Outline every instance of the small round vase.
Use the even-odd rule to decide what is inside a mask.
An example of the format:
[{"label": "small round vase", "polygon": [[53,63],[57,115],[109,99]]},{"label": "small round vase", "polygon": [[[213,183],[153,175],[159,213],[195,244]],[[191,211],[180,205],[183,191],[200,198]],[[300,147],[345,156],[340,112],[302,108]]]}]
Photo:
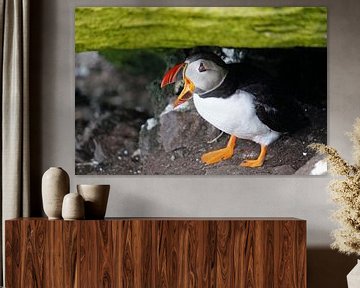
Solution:
[{"label": "small round vase", "polygon": [[62,216],[64,220],[78,220],[83,219],[85,215],[84,206],[84,201],[81,195],[75,192],[76,193],[70,193],[66,195],[65,196],[63,200],[62,211]]},{"label": "small round vase", "polygon": [[62,205],[63,199],[65,195],[69,193],[69,177],[65,170],[59,167],[51,167],[43,174],[42,181],[42,192],[43,208],[45,212],[49,219],[61,219]]},{"label": "small round vase", "polygon": [[77,189],[78,193],[82,196],[85,202],[85,219],[104,219],[106,212],[107,204],[109,195],[110,185],[92,185],[80,184],[82,185],[77,185]]}]

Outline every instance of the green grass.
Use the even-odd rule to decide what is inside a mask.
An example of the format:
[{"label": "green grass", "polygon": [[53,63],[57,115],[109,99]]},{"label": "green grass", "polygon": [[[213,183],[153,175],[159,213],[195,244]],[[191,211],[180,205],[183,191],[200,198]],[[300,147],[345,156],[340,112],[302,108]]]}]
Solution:
[{"label": "green grass", "polygon": [[168,48],[188,48],[198,46],[245,47],[253,48],[272,47],[294,47],[298,46],[315,47],[325,47],[327,42],[327,9],[322,7],[270,7],[262,8],[258,7],[224,8],[178,8],[164,7],[160,8],[142,7],[103,7],[99,8],[82,7],[75,10],[75,46],[76,52],[121,49]]}]

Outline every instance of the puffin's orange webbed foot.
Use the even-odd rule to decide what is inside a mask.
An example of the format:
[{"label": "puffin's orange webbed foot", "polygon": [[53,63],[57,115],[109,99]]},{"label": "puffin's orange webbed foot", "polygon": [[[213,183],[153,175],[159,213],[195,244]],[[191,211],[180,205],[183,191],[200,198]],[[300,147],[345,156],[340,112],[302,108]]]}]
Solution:
[{"label": "puffin's orange webbed foot", "polygon": [[228,159],[232,157],[233,155],[233,150],[227,147],[225,148],[214,151],[212,151],[202,155],[201,157],[201,161],[206,164],[212,164],[220,162],[220,161]]},{"label": "puffin's orange webbed foot", "polygon": [[262,161],[258,159],[253,159],[255,160],[245,160],[239,165],[243,167],[248,167],[253,168],[260,167],[262,166],[264,161],[262,159]]},{"label": "puffin's orange webbed foot", "polygon": [[267,146],[263,145],[261,145],[261,149],[260,154],[257,159],[249,160],[245,160],[239,165],[243,167],[248,167],[253,168],[260,167],[263,165],[265,158],[267,150]]},{"label": "puffin's orange webbed foot", "polygon": [[204,163],[209,165],[210,164],[214,164],[219,162],[230,158],[233,156],[235,144],[236,142],[236,137],[232,135],[229,140],[227,146],[224,148],[206,153],[202,155],[201,160]]}]

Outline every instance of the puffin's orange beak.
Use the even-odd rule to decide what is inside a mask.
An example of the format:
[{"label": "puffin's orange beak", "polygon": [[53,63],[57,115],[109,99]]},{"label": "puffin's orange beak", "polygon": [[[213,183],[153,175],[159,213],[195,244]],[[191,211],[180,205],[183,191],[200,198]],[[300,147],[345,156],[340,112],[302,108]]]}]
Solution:
[{"label": "puffin's orange beak", "polygon": [[195,86],[191,80],[185,76],[184,77],[184,87],[182,91],[178,97],[175,101],[173,105],[174,105],[174,108],[181,104],[182,104],[191,99],[193,95],[194,89],[195,91]]},{"label": "puffin's orange beak", "polygon": [[185,63],[181,63],[176,65],[167,72],[164,76],[161,83],[161,88],[165,87],[167,85],[175,82],[176,81],[176,77],[180,70],[186,66],[186,64]]},{"label": "puffin's orange beak", "polygon": [[175,82],[176,81],[176,77],[180,70],[183,70],[183,73],[184,87],[182,91],[174,103],[174,108],[183,103],[189,100],[193,95],[194,89],[195,91],[195,86],[191,80],[185,76],[186,63],[182,63],[175,66],[168,71],[163,78],[161,84],[161,88],[165,87],[167,85]]}]

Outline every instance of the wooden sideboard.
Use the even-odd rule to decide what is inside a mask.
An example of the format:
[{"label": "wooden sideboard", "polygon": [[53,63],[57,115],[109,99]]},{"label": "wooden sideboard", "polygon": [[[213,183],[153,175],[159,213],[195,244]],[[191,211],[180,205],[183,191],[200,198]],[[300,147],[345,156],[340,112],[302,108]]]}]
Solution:
[{"label": "wooden sideboard", "polygon": [[301,288],[306,287],[306,221],[292,218],[287,219],[281,218],[215,218],[121,218],[101,220],[85,220],[77,221],[49,220],[42,218],[23,218],[5,221],[6,253],[6,287],[37,287],[54,288],[73,287],[96,288],[105,287],[158,288],[163,287],[176,288],[192,287],[261,288]]}]

